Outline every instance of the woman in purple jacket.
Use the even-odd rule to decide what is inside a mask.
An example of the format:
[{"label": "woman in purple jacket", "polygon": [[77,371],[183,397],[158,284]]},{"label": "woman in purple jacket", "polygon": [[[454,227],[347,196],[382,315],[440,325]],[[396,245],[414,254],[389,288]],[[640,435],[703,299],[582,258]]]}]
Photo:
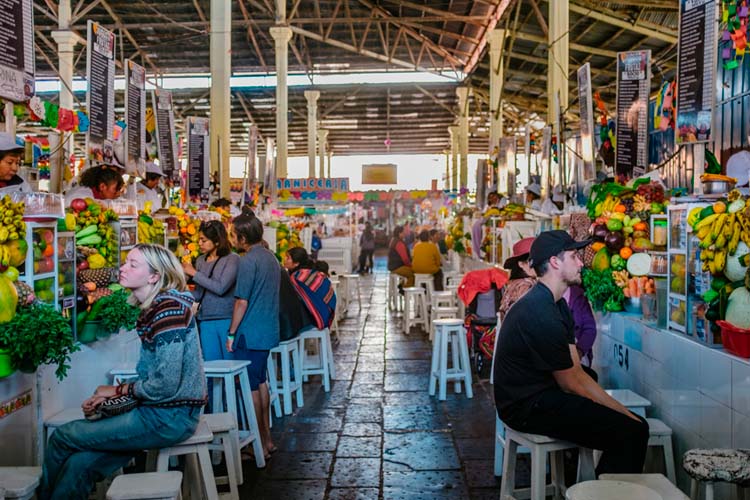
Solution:
[{"label": "woman in purple jacket", "polygon": [[576,347],[583,367],[591,367],[593,355],[593,345],[597,336],[596,322],[589,302],[584,293],[583,288],[579,285],[574,285],[569,287],[563,295],[571,311],[575,326]]}]

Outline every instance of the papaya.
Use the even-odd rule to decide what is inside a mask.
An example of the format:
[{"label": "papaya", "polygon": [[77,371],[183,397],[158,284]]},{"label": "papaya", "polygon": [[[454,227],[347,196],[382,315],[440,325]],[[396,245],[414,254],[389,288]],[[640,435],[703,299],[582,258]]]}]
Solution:
[{"label": "papaya", "polygon": [[601,248],[595,255],[591,266],[593,270],[598,271],[604,271],[610,268],[610,257],[609,253],[606,248]]},{"label": "papaya", "polygon": [[28,246],[24,239],[18,239],[7,242],[5,245],[7,248],[10,256],[9,265],[15,267],[19,267],[25,263]]},{"label": "papaya", "polygon": [[12,282],[4,275],[0,275],[0,323],[4,323],[10,321],[15,315],[18,302],[18,294],[16,289]]}]

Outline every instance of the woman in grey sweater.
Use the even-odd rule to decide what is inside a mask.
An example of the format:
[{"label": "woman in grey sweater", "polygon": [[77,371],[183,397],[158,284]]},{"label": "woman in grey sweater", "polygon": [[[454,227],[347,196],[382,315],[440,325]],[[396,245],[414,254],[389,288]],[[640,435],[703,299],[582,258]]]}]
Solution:
[{"label": "woman in grey sweater", "polygon": [[51,436],[45,454],[42,479],[37,494],[39,499],[85,499],[98,481],[124,466],[141,450],[167,448],[193,435],[199,421],[201,409],[206,403],[206,384],[195,324],[191,309],[193,298],[186,290],[185,278],[177,258],[167,249],[159,245],[141,244],[130,251],[126,261],[120,269],[120,284],[132,291],[130,301],[141,309],[136,328],[141,341],[140,357],[136,369],[138,376],[134,382],[114,386],[102,385],[82,405],[83,414],[90,419],[98,415],[100,405],[108,399],[128,396],[136,400],[137,407],[118,415],[97,420],[75,420],[58,428]]},{"label": "woman in grey sweater", "polygon": [[226,342],[233,312],[235,284],[240,257],[231,251],[231,247],[225,227],[220,221],[207,221],[200,224],[198,244],[202,254],[197,260],[195,268],[190,262],[183,262],[183,269],[186,275],[192,277],[195,287],[193,294],[195,299],[200,305],[197,317],[204,360],[234,359],[226,352]]}]

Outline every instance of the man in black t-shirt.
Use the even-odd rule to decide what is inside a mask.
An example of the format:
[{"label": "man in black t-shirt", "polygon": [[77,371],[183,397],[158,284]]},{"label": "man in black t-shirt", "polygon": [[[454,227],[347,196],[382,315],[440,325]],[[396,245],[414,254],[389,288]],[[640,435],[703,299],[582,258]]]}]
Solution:
[{"label": "man in black t-shirt", "polygon": [[642,473],[649,434],[648,424],[612,398],[588,375],[582,370],[575,343],[573,318],[562,295],[570,285],[580,284],[582,263],[576,251],[590,242],[576,242],[564,231],[547,231],[537,236],[530,249],[529,262],[537,274],[538,283],[509,309],[501,326],[495,355],[494,382],[495,399],[499,417],[507,425],[517,431],[543,435],[572,442],[584,447],[604,451],[595,473]]}]

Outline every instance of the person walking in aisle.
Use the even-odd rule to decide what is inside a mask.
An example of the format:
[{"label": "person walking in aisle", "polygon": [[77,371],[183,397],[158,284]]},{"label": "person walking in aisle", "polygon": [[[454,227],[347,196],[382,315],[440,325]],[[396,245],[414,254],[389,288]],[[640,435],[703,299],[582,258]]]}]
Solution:
[{"label": "person walking in aisle", "polygon": [[227,335],[226,348],[229,353],[233,353],[235,359],[251,361],[248,371],[257,420],[262,444],[267,460],[276,449],[271,436],[269,425],[269,392],[266,377],[267,362],[270,350],[278,346],[280,341],[279,314],[279,297],[281,269],[275,255],[263,246],[263,225],[256,216],[240,215],[234,219],[231,234],[235,248],[245,252],[240,259],[235,290],[235,299],[231,323]]},{"label": "person walking in aisle", "polygon": [[368,221],[365,225],[363,232],[360,238],[359,274],[367,273],[371,273],[373,269],[373,255],[375,247],[375,239],[371,224]]},{"label": "person walking in aisle", "polygon": [[[131,459],[144,450],[166,448],[185,440],[193,434],[198,424],[202,407],[206,404],[206,386],[198,336],[192,310],[193,298],[186,290],[186,281],[179,262],[172,252],[160,245],[140,244],[130,251],[125,262],[120,269],[119,280],[122,286],[132,291],[129,301],[141,309],[136,328],[141,341],[140,356],[136,367],[137,380],[116,386],[102,385],[81,405],[87,420],[75,420],[60,427],[52,434],[46,447],[42,478],[36,494],[40,500],[87,499],[96,483],[129,463]],[[99,411],[105,401],[124,396],[135,400],[136,406],[129,411],[107,418]]]}]

